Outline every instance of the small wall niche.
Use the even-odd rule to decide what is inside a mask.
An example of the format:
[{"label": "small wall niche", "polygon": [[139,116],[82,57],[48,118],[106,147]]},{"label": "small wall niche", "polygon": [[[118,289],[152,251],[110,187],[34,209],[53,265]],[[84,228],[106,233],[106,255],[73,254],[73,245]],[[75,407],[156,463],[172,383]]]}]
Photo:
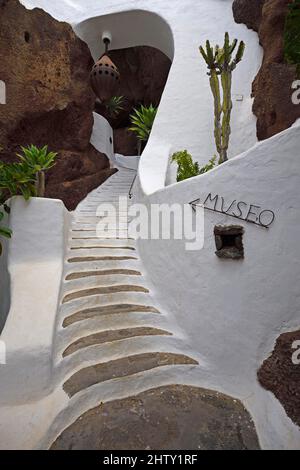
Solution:
[{"label": "small wall niche", "polygon": [[216,254],[219,258],[224,259],[240,260],[244,258],[244,250],[243,241],[244,229],[242,226],[233,225],[229,226],[215,226],[214,231],[216,247],[217,249]]}]

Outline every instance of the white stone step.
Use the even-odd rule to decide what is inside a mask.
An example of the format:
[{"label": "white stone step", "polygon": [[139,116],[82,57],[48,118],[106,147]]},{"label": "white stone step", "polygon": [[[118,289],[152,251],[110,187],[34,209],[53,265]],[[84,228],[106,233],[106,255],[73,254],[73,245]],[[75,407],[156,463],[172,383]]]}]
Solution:
[{"label": "white stone step", "polygon": [[[116,229],[122,232],[122,237],[124,237],[128,238],[129,237],[127,232],[129,223],[112,224],[114,223],[112,223],[107,226],[103,224],[104,226],[97,227],[97,226],[99,222],[95,223],[96,222],[90,222],[92,223],[80,224],[80,225],[75,223],[71,226],[76,230],[81,230],[79,229],[87,230],[91,230],[91,229],[95,230],[96,234],[99,238],[104,237],[102,238],[106,238],[106,231],[109,236],[110,232],[116,230]],[[121,235],[116,234],[117,238]]]},{"label": "white stone step", "polygon": [[66,357],[60,361],[60,366],[58,371],[58,375],[63,382],[69,379],[73,374],[86,367],[136,355],[138,354],[157,353],[159,352],[173,354],[180,354],[193,357],[191,352],[180,339],[173,336],[154,336],[152,337],[140,337],[125,339],[115,342],[91,346],[88,348],[80,350],[70,356]]},{"label": "white stone step", "polygon": [[126,285],[144,287],[142,288],[148,289],[147,283],[145,281],[142,275],[131,275],[125,274],[123,275],[117,274],[115,275],[105,275],[86,277],[84,278],[67,281],[62,285],[61,298],[62,298],[67,294],[85,289],[95,288],[100,287],[119,286]]},{"label": "white stone step", "polygon": [[[119,257],[126,257],[129,259],[138,259],[137,254],[132,250],[123,249],[122,247],[111,250],[108,246],[103,248],[95,248],[89,249],[85,248],[78,250],[68,250],[67,255],[67,261],[70,262],[70,258],[77,258],[92,257],[90,256],[97,257],[112,257],[117,259]],[[83,262],[80,259],[79,262]]]},{"label": "white stone step", "polygon": [[77,299],[61,305],[60,310],[60,316],[65,317],[71,315],[79,311],[85,310],[91,308],[99,307],[100,310],[102,306],[112,306],[116,304],[135,304],[145,306],[152,306],[153,302],[152,297],[148,293],[132,292],[121,292],[117,293],[96,295],[81,299]]},{"label": "white stone step", "polygon": [[78,339],[91,335],[97,332],[103,332],[109,330],[116,330],[128,328],[136,328],[140,327],[159,328],[168,331],[168,321],[163,315],[155,313],[136,313],[118,314],[107,316],[101,316],[101,318],[92,318],[81,322],[75,323],[67,327],[60,330],[58,334],[58,350],[62,351],[65,347]]},{"label": "white stone step", "polygon": [[93,241],[87,240],[83,239],[85,240],[71,240],[69,246],[69,248],[83,248],[97,246],[101,247],[105,247],[114,249],[118,249],[120,247],[125,247],[130,248],[130,251],[135,251],[136,247],[135,241],[133,240],[127,239],[123,241],[121,240],[103,240],[97,239]]},{"label": "white stone step", "polygon": [[80,225],[87,226],[85,225],[95,224],[93,225],[102,224],[114,224],[113,226],[121,227],[123,228],[127,228],[127,226],[130,222],[131,219],[125,214],[124,215],[116,214],[116,217],[112,216],[107,217],[103,216],[89,215],[91,216],[79,216],[75,219],[73,223],[77,225],[76,226]]},{"label": "white stone step", "polygon": [[71,273],[78,272],[82,272],[98,270],[121,269],[125,269],[136,270],[141,272],[142,268],[141,264],[139,260],[108,260],[104,261],[88,261],[77,263],[66,263],[64,267],[64,277]]}]

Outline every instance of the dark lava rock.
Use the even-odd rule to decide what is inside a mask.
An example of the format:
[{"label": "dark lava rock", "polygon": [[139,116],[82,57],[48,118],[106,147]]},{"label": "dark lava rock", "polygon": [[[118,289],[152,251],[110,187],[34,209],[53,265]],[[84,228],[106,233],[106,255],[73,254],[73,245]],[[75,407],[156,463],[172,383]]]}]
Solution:
[{"label": "dark lava rock", "polygon": [[293,354],[297,352],[293,346],[296,341],[300,342],[300,330],[283,334],[277,339],[275,348],[271,355],[263,364],[258,372],[258,378],[261,385],[266,389],[272,392],[281,403],[287,414],[296,425],[300,426],[300,364],[293,364]]},{"label": "dark lava rock", "polygon": [[57,198],[57,194],[59,194],[61,199],[63,200],[68,210],[74,210],[80,201],[86,197],[90,191],[97,188],[100,185],[105,182],[107,178],[108,178],[118,170],[108,168],[107,169],[100,171],[96,173],[75,179],[71,181],[67,181],[56,184],[48,184],[46,188],[46,197],[53,198]]},{"label": "dark lava rock", "polygon": [[134,133],[128,130],[128,128],[114,129],[114,148],[115,152],[127,156],[131,156],[138,155],[138,141]]},{"label": "dark lava rock", "polygon": [[52,450],[196,450],[248,450],[260,449],[254,425],[248,413],[239,401],[217,392],[194,387],[178,385],[171,385],[146,391],[135,396],[105,403],[89,411],[83,415],[63,432],[52,446]]},{"label": "dark lava rock", "polygon": [[265,0],[234,0],[233,5],[233,10],[234,18],[237,23],[243,23],[249,28],[258,31],[261,22],[262,16],[262,10]]}]

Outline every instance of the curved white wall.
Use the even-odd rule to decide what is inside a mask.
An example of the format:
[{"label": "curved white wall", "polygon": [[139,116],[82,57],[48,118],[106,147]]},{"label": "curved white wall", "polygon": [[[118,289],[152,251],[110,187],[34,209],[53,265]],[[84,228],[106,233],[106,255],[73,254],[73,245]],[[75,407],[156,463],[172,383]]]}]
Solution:
[{"label": "curved white wall", "polygon": [[53,385],[52,380],[53,335],[55,326],[64,259],[65,244],[70,216],[61,201],[41,198],[33,198],[27,202],[22,197],[15,197],[10,201],[11,211],[9,218],[9,225],[13,232],[13,237],[6,246],[8,270],[10,277],[10,289],[11,299],[9,312],[0,339],[6,346],[7,354],[6,365],[0,365],[0,403],[13,405],[29,402],[48,393]]},{"label": "curved white wall", "polygon": [[91,139],[91,143],[99,152],[104,153],[112,162],[114,158],[114,140],[113,131],[108,121],[102,116],[94,112],[94,122],[92,134]]},{"label": "curved white wall", "polygon": [[[300,268],[295,255],[298,251],[298,237],[300,216],[299,129],[295,127],[256,146],[256,121],[252,113],[251,84],[261,64],[262,54],[257,35],[244,26],[233,23],[232,0],[174,0],[167,2],[147,0],[22,0],[28,6],[42,6],[58,19],[68,21],[82,38],[87,41],[95,57],[101,53],[98,40],[104,27],[112,27],[114,36],[113,49],[146,43],[166,51],[166,29],[155,28],[155,45],[149,38],[149,27],[145,32],[135,23],[136,15],[145,15],[150,26],[161,16],[161,24],[169,25],[174,41],[174,54],[173,63],[150,139],[141,159],[139,170],[140,184],[138,199],[148,206],[152,203],[187,203],[210,193],[223,195],[227,201],[240,200],[273,210],[277,218],[269,230],[239,221],[244,228],[245,259],[241,261],[227,261],[216,258],[213,232],[214,226],[220,224],[236,224],[235,220],[220,214],[205,212],[205,247],[198,252],[185,252],[184,241],[139,241],[140,252],[161,304],[174,315],[179,325],[186,333],[186,342],[203,356],[202,385],[240,397],[253,415],[263,448],[299,448],[300,432],[287,416],[282,407],[272,394],[262,389],[257,382],[256,373],[262,362],[273,349],[275,340],[283,331],[299,328],[299,298]],[[247,43],[245,57],[234,73],[233,94],[245,96],[243,101],[234,101],[231,142],[229,154],[233,157],[248,151],[203,176],[165,187],[166,178],[174,182],[174,172],[168,173],[169,156],[176,150],[187,149],[200,164],[206,163],[215,153],[213,131],[213,102],[204,63],[197,48],[208,38],[213,42],[222,42],[225,31]],[[153,16],[141,11],[149,10]]]},{"label": "curved white wall", "polygon": [[160,16],[150,11],[142,10],[130,10],[132,11],[119,12],[114,14],[92,17],[74,26],[75,31],[90,47],[94,60],[97,60],[105,51],[102,39],[102,34],[106,31],[110,31],[112,38],[111,49],[121,49],[131,47],[138,45],[155,47],[159,49],[172,59],[174,54],[174,45],[172,32],[167,22]]},{"label": "curved white wall", "polygon": [[113,131],[108,121],[102,116],[97,113],[94,113],[94,123],[93,130],[91,138],[91,142],[96,149],[101,152],[105,154],[109,158],[112,167],[121,167],[130,169],[137,170],[140,158],[137,156],[126,156],[119,154],[114,154],[114,140]]}]

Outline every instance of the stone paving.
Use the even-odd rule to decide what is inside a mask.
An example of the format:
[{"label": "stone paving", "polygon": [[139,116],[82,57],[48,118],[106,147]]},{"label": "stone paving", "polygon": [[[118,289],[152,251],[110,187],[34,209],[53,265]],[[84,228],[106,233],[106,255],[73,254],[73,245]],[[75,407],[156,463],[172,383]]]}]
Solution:
[{"label": "stone paving", "polygon": [[260,449],[253,424],[249,415],[239,402],[219,393],[193,387],[175,385],[147,391],[136,396],[103,404],[87,412],[61,434],[52,447],[53,450],[108,450],[236,450],[249,450]]}]

